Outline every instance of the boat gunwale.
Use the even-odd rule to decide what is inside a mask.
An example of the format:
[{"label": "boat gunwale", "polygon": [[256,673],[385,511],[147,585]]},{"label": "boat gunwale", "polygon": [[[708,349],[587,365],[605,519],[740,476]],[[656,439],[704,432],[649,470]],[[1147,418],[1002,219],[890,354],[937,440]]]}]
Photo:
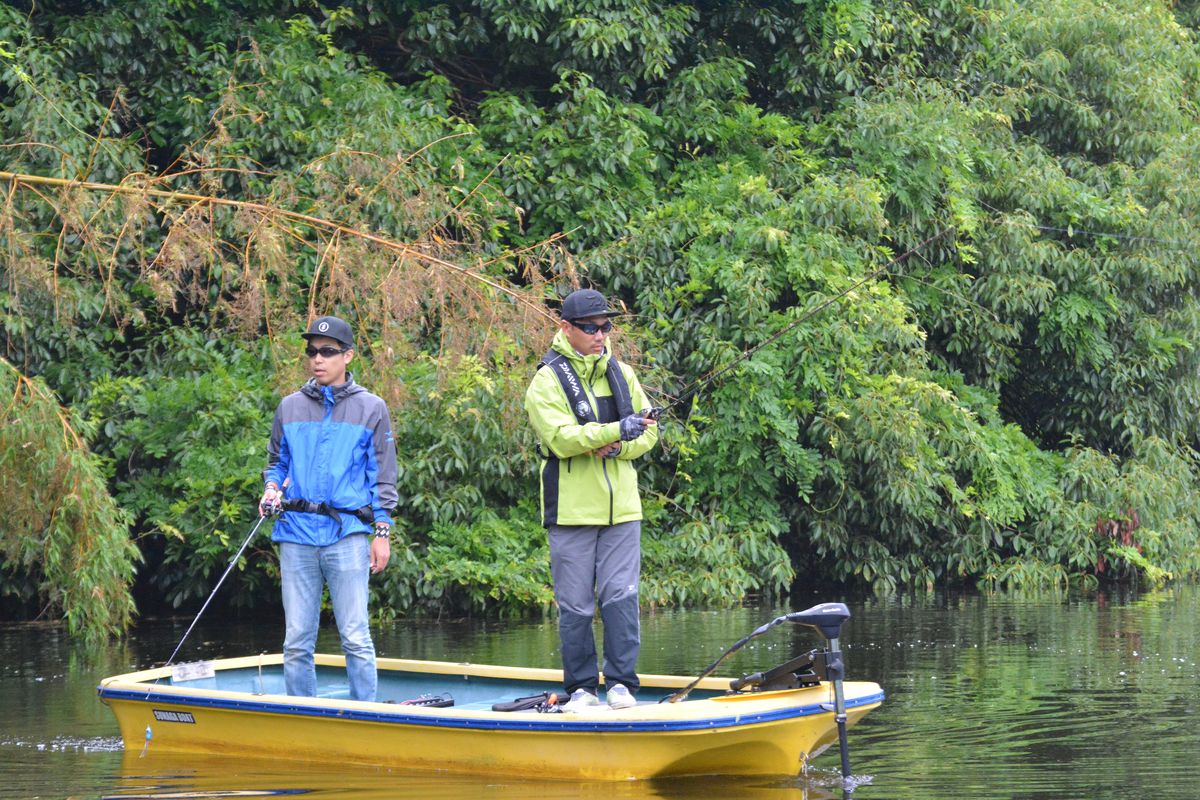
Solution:
[{"label": "boat gunwale", "polygon": [[[681,704],[642,704],[640,708],[646,716],[630,718],[628,712],[639,707],[622,711],[621,718],[602,719],[586,714],[524,716],[518,712],[497,712],[485,709],[406,707],[401,711],[393,704],[333,698],[304,698],[275,694],[256,694],[225,689],[205,689],[152,682],[170,676],[170,666],[104,678],[97,688],[100,700],[271,714],[441,728],[570,732],[652,732],[725,729],[772,723],[832,712],[832,697],[799,705],[779,705],[799,693],[811,694],[818,687],[691,700]],[[384,671],[510,679],[561,681],[561,671],[555,670],[444,662],[380,659]],[[871,709],[886,699],[881,688],[873,682],[847,682],[846,709]],[[281,664],[281,654],[215,660],[214,669],[233,670]],[[670,689],[691,678],[646,675],[644,685]],[[710,678],[701,683],[701,688],[727,689],[728,678]],[[318,664],[336,666],[344,665],[344,656],[318,655]],[[685,708],[698,712],[702,705],[711,707],[712,713],[682,717],[672,714]],[[740,700],[735,710],[725,701]],[[752,701],[758,708],[747,707]]]},{"label": "boat gunwale", "polygon": [[[406,672],[464,676],[510,680],[562,682],[562,671],[558,669],[504,666],[474,663],[388,658],[377,658],[377,667],[380,672]],[[210,660],[216,671],[234,670],[265,666],[281,665],[284,659],[281,653]],[[101,688],[113,682],[155,683],[161,679],[171,677],[173,667],[165,666],[107,677],[100,681]],[[654,688],[677,689],[686,687],[695,679],[685,676],[640,674],[641,686]],[[724,691],[728,689],[730,679],[726,677],[708,677],[702,679],[694,688],[699,690]],[[314,656],[316,666],[345,667],[345,656],[319,653]],[[599,683],[605,684],[602,675]]]}]

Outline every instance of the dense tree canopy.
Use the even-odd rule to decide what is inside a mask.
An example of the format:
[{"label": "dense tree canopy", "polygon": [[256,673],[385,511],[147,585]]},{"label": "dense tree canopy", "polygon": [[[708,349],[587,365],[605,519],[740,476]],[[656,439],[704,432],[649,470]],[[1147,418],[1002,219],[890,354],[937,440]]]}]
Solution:
[{"label": "dense tree canopy", "polygon": [[[728,603],[810,582],[854,582],[883,591],[955,581],[1020,587],[1183,576],[1200,571],[1197,444],[1200,439],[1200,180],[1200,58],[1197,4],[1162,0],[863,0],[655,3],[638,0],[355,0],[339,3],[310,0],[66,0],[0,6],[0,132],[5,199],[0,217],[0,385],[15,396],[0,419],[0,460],[10,494],[54,469],[86,489],[88,516],[46,518],[41,503],[21,502],[0,532],[0,606],[20,612],[64,611],[81,630],[108,631],[124,625],[135,563],[141,604],[192,605],[204,597],[252,524],[272,407],[304,377],[297,333],[312,313],[342,313],[363,331],[358,379],[390,401],[399,445],[402,547],[375,592],[384,615],[427,609],[517,612],[550,605],[546,544],[535,514],[534,452],[519,398],[549,338],[553,298],[580,284],[597,286],[628,308],[614,345],[670,410],[662,447],[641,470],[647,509],[643,597],[646,603]],[[276,562],[261,538],[225,598],[240,607],[275,602]],[[85,579],[107,609],[77,599],[59,560],[71,531],[103,553]],[[70,426],[28,427],[31,410]]]}]

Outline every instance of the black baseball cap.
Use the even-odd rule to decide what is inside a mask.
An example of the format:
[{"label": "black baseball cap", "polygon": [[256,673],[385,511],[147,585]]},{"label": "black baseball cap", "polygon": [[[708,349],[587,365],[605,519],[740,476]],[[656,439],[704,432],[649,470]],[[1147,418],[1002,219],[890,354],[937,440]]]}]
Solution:
[{"label": "black baseball cap", "polygon": [[598,291],[591,289],[580,289],[569,294],[562,302],[561,315],[564,320],[575,320],[598,316],[617,316],[621,312],[610,309],[604,296]]},{"label": "black baseball cap", "polygon": [[337,341],[347,348],[354,348],[354,337],[350,325],[340,318],[332,316],[325,316],[315,319],[310,326],[308,331],[301,336],[307,340],[313,337],[327,337]]}]

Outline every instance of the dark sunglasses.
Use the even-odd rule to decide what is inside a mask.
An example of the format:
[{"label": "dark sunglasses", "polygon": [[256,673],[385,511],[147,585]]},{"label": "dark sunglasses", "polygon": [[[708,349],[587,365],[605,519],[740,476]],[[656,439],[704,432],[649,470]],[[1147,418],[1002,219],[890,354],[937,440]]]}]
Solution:
[{"label": "dark sunglasses", "polygon": [[338,348],[331,346],[323,346],[319,348],[308,346],[304,351],[308,358],[314,358],[318,355],[324,358],[331,358],[345,352],[350,348]]},{"label": "dark sunglasses", "polygon": [[603,323],[599,324],[588,322],[578,322],[574,320],[568,320],[569,323],[586,334],[593,335],[598,332],[608,333],[613,329],[613,324],[611,320],[607,320]]}]

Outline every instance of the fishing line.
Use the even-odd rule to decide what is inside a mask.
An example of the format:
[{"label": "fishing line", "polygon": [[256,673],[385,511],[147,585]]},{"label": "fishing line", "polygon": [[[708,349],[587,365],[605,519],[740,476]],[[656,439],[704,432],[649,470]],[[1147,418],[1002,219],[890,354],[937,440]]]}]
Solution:
[{"label": "fishing line", "polygon": [[1025,227],[1041,231],[1065,233],[1069,236],[1081,235],[1097,238],[1110,238],[1119,240],[1139,242],[1147,242],[1170,246],[1162,249],[1178,250],[1192,249],[1195,244],[1181,241],[1161,239],[1153,237],[1139,236],[1106,232],[1090,231],[1072,227],[1068,228],[1055,227],[1017,221],[999,220],[1000,224],[1018,227]]}]

